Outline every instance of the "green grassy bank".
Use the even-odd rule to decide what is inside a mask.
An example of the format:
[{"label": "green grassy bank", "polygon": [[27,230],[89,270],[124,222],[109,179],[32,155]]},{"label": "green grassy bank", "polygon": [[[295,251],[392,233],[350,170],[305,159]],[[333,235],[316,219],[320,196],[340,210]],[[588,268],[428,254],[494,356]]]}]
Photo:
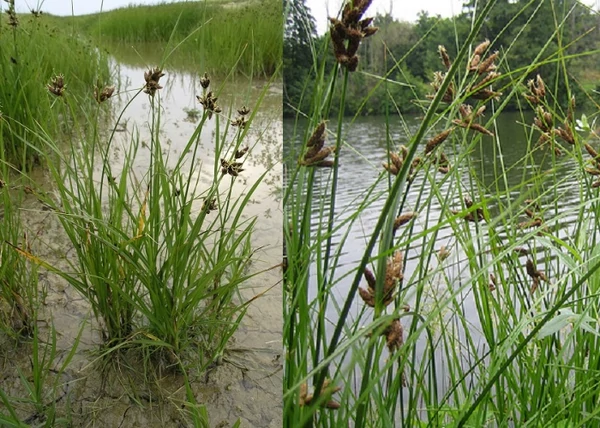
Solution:
[{"label": "green grassy bank", "polygon": [[116,44],[138,45],[143,46],[153,43],[154,49],[169,52],[177,45],[177,57],[184,58],[188,65],[209,73],[221,75],[234,71],[240,74],[270,76],[276,71],[282,56],[282,3],[277,0],[253,0],[242,2],[228,3],[193,1],[162,4],[154,6],[131,6],[102,13],[67,18],[77,28],[83,32],[88,32],[101,46],[106,47]]},{"label": "green grassy bank", "polygon": [[22,141],[27,141],[34,146],[39,146],[39,133],[43,127],[44,133],[67,141],[73,129],[74,117],[69,113],[59,115],[52,105],[59,101],[57,97],[49,92],[47,86],[55,76],[62,74],[68,83],[65,91],[65,95],[76,99],[83,115],[93,115],[98,109],[98,104],[94,98],[94,86],[98,84],[103,86],[110,82],[110,72],[107,58],[87,42],[73,35],[70,31],[64,31],[43,16],[25,15],[16,15],[17,25],[9,25],[9,17],[5,14],[0,21],[0,73],[3,83],[0,93],[0,111],[2,115],[0,122],[0,146],[5,153],[3,158],[9,161],[18,169],[23,169],[39,161],[39,157],[24,145]]}]

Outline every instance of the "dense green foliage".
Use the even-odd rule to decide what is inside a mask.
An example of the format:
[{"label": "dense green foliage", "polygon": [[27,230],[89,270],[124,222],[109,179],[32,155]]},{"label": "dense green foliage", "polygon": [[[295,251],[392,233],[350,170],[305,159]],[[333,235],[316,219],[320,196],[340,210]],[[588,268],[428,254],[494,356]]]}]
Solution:
[{"label": "dense green foliage", "polygon": [[170,53],[177,45],[178,55],[186,56],[189,66],[215,74],[225,74],[234,70],[239,73],[269,76],[276,71],[281,61],[282,49],[282,9],[281,2],[277,0],[251,0],[223,5],[214,2],[198,1],[177,2],[150,6],[130,6],[102,13],[69,18],[80,30],[89,32],[100,45],[110,48],[110,44],[119,43],[137,45],[154,44],[154,48]]},{"label": "dense green foliage", "polygon": [[6,152],[6,158],[13,162],[18,169],[22,169],[38,159],[37,155],[27,149],[21,141],[26,140],[35,145],[39,144],[40,125],[44,127],[44,132],[56,138],[67,138],[72,130],[72,118],[68,115],[59,116],[52,107],[53,103],[63,101],[48,92],[46,85],[50,83],[51,79],[59,74],[63,74],[67,84],[65,97],[76,96],[81,107],[88,115],[99,107],[94,98],[94,86],[98,83],[102,85],[109,83],[109,68],[107,58],[81,39],[74,37],[71,33],[49,23],[45,16],[38,17],[25,15],[19,17],[18,27],[9,27],[7,19],[0,19],[0,76],[2,76],[2,86],[0,90],[0,111],[3,118],[0,122],[0,144]]},{"label": "dense green foliage", "polygon": [[[514,84],[513,73],[521,73],[536,59],[536,68],[527,70],[528,79],[541,72],[556,89],[559,97],[566,94],[564,78],[554,64],[560,51],[570,71],[568,75],[573,91],[581,95],[581,88],[594,89],[600,80],[596,68],[600,57],[592,52],[600,48],[599,18],[590,10],[574,0],[531,2],[524,0],[512,1],[504,0],[496,3],[477,35],[478,40],[490,39],[492,51],[499,50],[504,58],[498,69],[504,76],[495,83],[495,87],[506,88]],[[434,72],[440,69],[438,46],[443,44],[452,58],[470,33],[474,15],[476,18],[475,2],[465,2],[462,14],[454,18],[443,18],[421,13],[416,23],[401,22],[388,15],[375,15],[374,25],[380,28],[374,36],[364,40],[359,51],[361,76],[353,79],[348,88],[351,100],[372,94],[365,105],[350,103],[346,105],[346,114],[383,114],[386,108],[385,100],[394,99],[399,109],[406,113],[422,111],[422,104],[415,102],[431,92],[430,84]],[[310,72],[315,77],[314,65],[302,55],[290,57],[286,52],[294,50],[294,37],[285,39],[286,62],[285,73],[286,96],[286,115],[293,115],[296,109],[308,113],[310,107],[302,97],[303,89],[300,77]],[[329,34],[319,37],[310,37],[312,48],[318,51],[330,49]],[[325,66],[329,71],[333,66],[332,55],[325,55]],[[515,100],[506,107],[511,110],[518,108]],[[386,77],[390,82],[382,85],[382,77]],[[486,2],[478,1],[479,8]]]}]

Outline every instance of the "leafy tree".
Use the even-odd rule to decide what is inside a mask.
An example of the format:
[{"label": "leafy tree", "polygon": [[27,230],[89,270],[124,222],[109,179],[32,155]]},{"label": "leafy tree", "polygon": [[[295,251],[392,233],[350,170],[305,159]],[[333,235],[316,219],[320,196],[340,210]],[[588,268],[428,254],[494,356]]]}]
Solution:
[{"label": "leafy tree", "polygon": [[312,46],[317,35],[315,21],[306,5],[305,0],[284,0],[285,25],[284,34],[284,115],[291,115],[295,114],[294,108],[302,108],[298,104],[301,98],[313,61]]}]

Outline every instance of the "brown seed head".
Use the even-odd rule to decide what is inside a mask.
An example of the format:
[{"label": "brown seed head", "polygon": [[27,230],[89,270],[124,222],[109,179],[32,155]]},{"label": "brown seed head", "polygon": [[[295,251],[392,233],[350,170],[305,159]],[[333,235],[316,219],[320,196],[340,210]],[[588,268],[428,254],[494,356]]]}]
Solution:
[{"label": "brown seed head", "polygon": [[99,103],[101,103],[112,97],[113,94],[115,89],[115,86],[106,86],[100,92],[98,87],[94,87],[94,96],[95,100]]},{"label": "brown seed head", "polygon": [[393,228],[394,232],[399,228],[404,225],[409,223],[412,219],[417,217],[417,213],[413,212],[408,212],[402,214],[395,219],[394,222]]},{"label": "brown seed head", "polygon": [[200,78],[200,83],[203,89],[207,89],[208,88],[210,84],[210,80],[209,75],[205,72],[203,77]]},{"label": "brown seed head", "polygon": [[389,352],[392,354],[400,348],[404,344],[403,337],[403,327],[401,323],[399,318],[392,320],[392,322],[382,333],[386,338],[386,342]]},{"label": "brown seed head", "polygon": [[425,153],[427,154],[431,152],[442,143],[446,140],[454,128],[450,128],[440,133],[430,140],[426,145],[425,149]]},{"label": "brown seed head", "polygon": [[64,75],[60,74],[51,78],[51,83],[47,85],[47,89],[53,94],[57,96],[63,96],[64,92],[66,88],[66,84],[64,82]]},{"label": "brown seed head", "polygon": [[449,56],[447,52],[445,47],[443,45],[439,45],[438,47],[438,51],[444,65],[447,69],[450,69],[451,65],[450,57]]},{"label": "brown seed head", "polygon": [[234,157],[236,159],[238,159],[242,157],[248,152],[249,148],[248,146],[245,147],[239,150],[236,150]]},{"label": "brown seed head", "polygon": [[477,55],[481,56],[483,55],[490,44],[490,41],[487,39],[481,43],[479,45],[478,44],[474,50],[473,55]]}]

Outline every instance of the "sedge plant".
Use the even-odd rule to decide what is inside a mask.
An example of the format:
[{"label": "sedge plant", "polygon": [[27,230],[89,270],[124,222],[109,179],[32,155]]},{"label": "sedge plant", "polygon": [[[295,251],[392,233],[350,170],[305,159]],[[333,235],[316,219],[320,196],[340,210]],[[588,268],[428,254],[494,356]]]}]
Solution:
[{"label": "sedge plant", "polygon": [[[330,53],[327,46],[313,46],[314,62],[313,102],[306,124],[285,137],[289,154],[285,197],[287,266],[284,291],[284,345],[288,356],[284,379],[284,426],[425,426],[584,425],[597,423],[594,348],[600,335],[597,323],[598,232],[597,149],[589,139],[590,128],[577,131],[576,99],[568,71],[567,41],[563,29],[575,8],[550,6],[555,20],[554,32],[528,66],[513,70],[503,55],[518,45],[516,40],[502,52],[493,50],[494,40],[475,40],[481,27],[496,2],[488,2],[474,17],[471,30],[453,58],[440,46],[440,71],[432,76],[433,93],[418,127],[410,132],[403,145],[393,142],[389,132],[377,178],[341,209],[336,206],[344,150],[357,157],[360,152],[348,142],[351,124],[343,115],[347,84],[361,64],[355,55],[362,38],[371,35],[370,20],[361,18],[370,2],[356,1],[345,4],[340,18],[331,20],[330,36],[337,65],[329,70],[321,59]],[[496,122],[510,99],[520,105],[526,155],[510,165],[503,161],[502,131]],[[350,231],[368,211],[378,213],[364,240],[363,254],[351,270],[341,264]],[[474,154],[482,156],[484,150],[494,150],[493,173],[481,170]],[[327,120],[333,92],[341,91],[337,118],[331,127]],[[547,84],[539,69],[553,64],[557,80]],[[534,25],[536,7],[527,25]]]}]

